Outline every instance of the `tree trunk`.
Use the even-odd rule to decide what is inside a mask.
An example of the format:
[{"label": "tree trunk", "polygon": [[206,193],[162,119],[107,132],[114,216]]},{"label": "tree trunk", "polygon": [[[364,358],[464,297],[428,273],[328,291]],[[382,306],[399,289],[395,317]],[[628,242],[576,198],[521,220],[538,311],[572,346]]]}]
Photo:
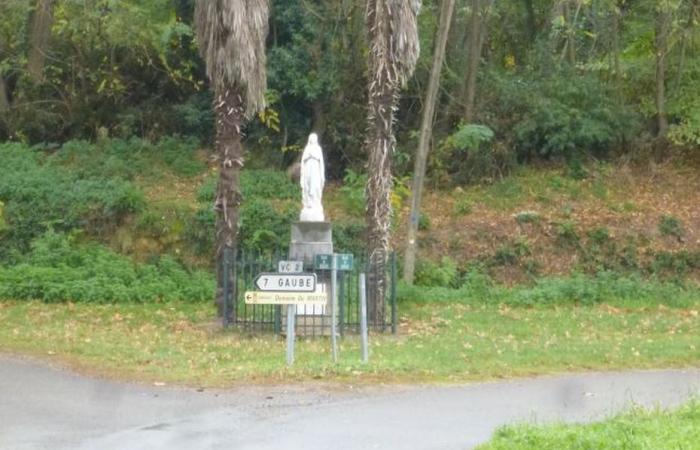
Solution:
[{"label": "tree trunk", "polygon": [[[442,0],[436,43],[433,55],[433,63],[423,111],[421,129],[414,169],[412,205],[409,220],[406,248],[404,258],[404,280],[408,283],[412,284],[414,280],[415,264],[417,249],[417,234],[420,212],[420,206],[427,159],[432,132],[435,108],[437,100],[440,77],[445,55],[446,44],[453,13],[455,0]],[[477,17],[478,22],[478,12],[479,0],[474,0],[473,4],[477,9],[472,15]],[[480,40],[478,30],[476,35],[472,34],[472,38],[476,41]]]},{"label": "tree trunk", "polygon": [[537,29],[537,23],[536,16],[533,3],[533,0],[523,0],[526,12],[527,18],[526,22],[527,26],[527,31],[530,44],[533,44],[536,38],[538,30]]},{"label": "tree trunk", "polygon": [[53,6],[54,0],[37,0],[35,9],[31,17],[29,40],[29,49],[27,57],[27,71],[33,81],[38,82],[43,81],[43,72],[49,41],[53,19]]},{"label": "tree trunk", "polygon": [[480,16],[480,0],[472,0],[472,10],[470,24],[470,29],[468,51],[468,61],[466,77],[464,118],[465,122],[469,123],[473,121],[474,113],[474,106],[476,94],[476,87],[479,63],[481,58],[481,51],[483,40],[481,36],[482,20]]},{"label": "tree trunk", "polygon": [[9,112],[10,104],[5,83],[4,79],[2,74],[0,72],[0,116],[1,116]]},{"label": "tree trunk", "polygon": [[[241,89],[237,86],[228,85],[222,92],[217,92],[213,103],[216,121],[216,140],[215,144],[219,168],[219,178],[216,191],[216,197],[214,206],[217,213],[216,232],[217,287],[215,302],[220,316],[223,316],[224,294],[224,274],[222,270],[224,251],[228,247],[235,259],[238,236],[239,209],[242,198],[240,190],[240,171],[243,166],[242,130],[244,123],[244,102]],[[228,285],[231,292],[235,292],[235,262]]]},{"label": "tree trunk", "polygon": [[367,14],[370,42],[369,65],[368,128],[366,144],[368,156],[368,181],[366,190],[367,206],[366,214],[367,220],[368,257],[367,290],[368,312],[370,324],[379,325],[384,322],[385,300],[387,286],[386,269],[390,244],[391,203],[390,198],[392,187],[391,165],[393,152],[396,144],[393,131],[394,113],[398,105],[398,98],[400,85],[389,54],[391,33],[388,9],[385,0],[369,0]]},{"label": "tree trunk", "polygon": [[665,136],[668,126],[668,121],[665,109],[666,94],[665,94],[666,60],[668,49],[668,39],[670,28],[671,15],[669,11],[660,7],[657,13],[656,35],[655,40],[656,62],[656,83],[655,102],[657,118],[657,136],[661,137]]}]

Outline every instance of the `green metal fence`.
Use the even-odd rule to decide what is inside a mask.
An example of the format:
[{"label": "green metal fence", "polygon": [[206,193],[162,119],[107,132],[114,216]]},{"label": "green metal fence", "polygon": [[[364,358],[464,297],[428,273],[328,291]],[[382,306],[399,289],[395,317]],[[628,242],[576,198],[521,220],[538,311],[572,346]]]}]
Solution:
[{"label": "green metal fence", "polygon": [[[252,334],[265,333],[284,334],[286,323],[285,319],[286,309],[279,305],[247,305],[244,301],[244,292],[255,290],[254,283],[257,274],[264,272],[277,272],[278,261],[288,259],[285,253],[264,254],[241,250],[235,257],[229,253],[225,254],[222,263],[222,270],[235,271],[230,278],[236,280],[233,286],[225,287],[227,300],[224,309],[224,324]],[[338,301],[338,332],[341,336],[360,332],[359,274],[367,271],[365,258],[356,256],[353,271],[339,271],[337,277]],[[386,304],[377,321],[369,322],[371,328],[377,332],[396,332],[397,320],[396,287],[396,255],[391,253],[387,266],[387,280],[388,284]],[[330,315],[321,310],[301,307],[297,310],[296,331],[299,336],[330,336],[331,324]],[[327,281],[330,287],[330,271],[316,270],[319,281]],[[314,272],[309,267],[308,272]]]}]

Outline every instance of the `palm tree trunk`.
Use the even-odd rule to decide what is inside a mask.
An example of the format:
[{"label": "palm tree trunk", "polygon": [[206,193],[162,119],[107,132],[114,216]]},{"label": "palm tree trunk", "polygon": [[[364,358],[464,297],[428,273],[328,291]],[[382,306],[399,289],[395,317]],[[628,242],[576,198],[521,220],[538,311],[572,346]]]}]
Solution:
[{"label": "palm tree trunk", "polygon": [[368,156],[368,182],[366,190],[367,205],[368,245],[367,299],[369,322],[375,325],[383,323],[387,285],[386,272],[390,242],[391,203],[390,198],[392,187],[391,167],[392,157],[396,142],[393,131],[394,113],[397,107],[400,84],[389,53],[391,46],[391,32],[388,8],[384,0],[368,0],[367,17],[370,39],[369,72],[368,125],[366,144]]},{"label": "palm tree trunk", "polygon": [[235,262],[233,272],[229,274],[224,274],[222,269],[224,252],[228,248],[235,257],[237,248],[239,209],[242,198],[240,190],[240,171],[243,165],[242,131],[245,119],[244,110],[244,102],[242,92],[239,87],[229,85],[216,93],[213,106],[216,118],[216,150],[219,169],[219,176],[214,207],[217,213],[216,234],[217,286],[215,302],[220,316],[222,316],[225,296],[224,289],[224,276],[230,276],[228,285],[231,292],[235,292]]}]

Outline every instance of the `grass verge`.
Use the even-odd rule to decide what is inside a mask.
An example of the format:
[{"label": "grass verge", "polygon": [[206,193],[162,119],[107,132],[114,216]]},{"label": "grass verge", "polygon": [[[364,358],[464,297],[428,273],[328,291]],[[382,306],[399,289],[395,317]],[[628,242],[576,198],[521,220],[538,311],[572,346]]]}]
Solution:
[{"label": "grass verge", "polygon": [[537,450],[590,449],[602,450],[613,449],[673,449],[696,450],[700,448],[700,402],[693,401],[674,411],[636,409],[601,422],[583,425],[579,424],[573,425],[560,424],[540,426],[530,425],[507,426],[498,430],[490,442],[478,447],[478,450]]},{"label": "grass verge", "polygon": [[348,382],[458,382],[568,371],[692,366],[700,362],[698,303],[681,309],[658,306],[623,307],[606,304],[579,306],[518,307],[502,305],[452,303],[402,304],[399,336],[371,335],[371,356],[369,365],[361,365],[358,338],[352,335],[340,341],[340,364],[331,363],[328,339],[302,340],[297,345],[296,364],[291,368],[284,367],[285,342],[272,336],[254,337],[235,331],[222,331],[216,322],[211,305],[184,303],[113,304],[47,304],[39,302],[2,301],[0,305],[0,352],[11,352],[58,359],[72,367],[106,376],[204,386],[225,386],[241,382],[271,382],[325,379]]}]

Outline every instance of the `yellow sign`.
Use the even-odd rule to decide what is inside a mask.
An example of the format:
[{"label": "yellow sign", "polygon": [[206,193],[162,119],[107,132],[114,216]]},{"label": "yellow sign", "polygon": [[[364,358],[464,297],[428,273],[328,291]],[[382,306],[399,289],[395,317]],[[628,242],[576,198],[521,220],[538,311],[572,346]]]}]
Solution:
[{"label": "yellow sign", "polygon": [[268,304],[281,305],[285,304],[306,305],[326,305],[328,297],[326,293],[302,292],[275,292],[249,291],[244,294],[245,304]]}]

